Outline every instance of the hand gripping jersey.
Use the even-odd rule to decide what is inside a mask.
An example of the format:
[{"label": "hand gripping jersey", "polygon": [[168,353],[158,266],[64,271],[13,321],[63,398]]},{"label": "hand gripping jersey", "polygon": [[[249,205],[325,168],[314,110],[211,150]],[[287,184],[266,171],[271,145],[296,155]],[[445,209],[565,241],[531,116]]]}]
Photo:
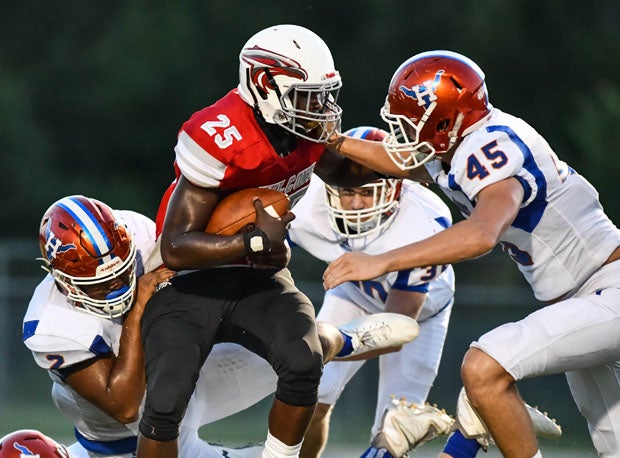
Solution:
[{"label": "hand gripping jersey", "polygon": [[[265,187],[284,192],[290,197],[292,207],[304,193],[309,183],[315,165],[325,150],[324,145],[297,138],[297,148],[286,156],[279,156],[256,120],[252,108],[242,100],[236,88],[214,104],[195,113],[183,125],[178,135],[178,141],[175,147],[176,158],[175,169],[177,177],[181,174],[196,186],[207,188],[236,189],[255,187]],[[163,198],[156,222],[160,234],[168,199],[175,185],[174,181]]]},{"label": "hand gripping jersey", "polygon": [[[289,233],[290,240],[317,258],[329,263],[348,251],[362,251],[369,254],[378,254],[429,237],[451,225],[452,220],[449,210],[439,197],[422,185],[404,180],[398,213],[391,223],[383,229],[363,237],[348,239],[334,231],[330,223],[325,200],[325,184],[315,175],[305,196],[299,202],[295,209],[296,218],[292,221]],[[345,282],[328,293],[344,295],[369,313],[376,313],[384,310],[388,293],[392,288],[410,291],[429,292],[420,315],[419,322],[432,316],[451,302],[454,292],[454,274],[451,265],[446,266],[430,266],[396,272],[391,272],[373,280]]]},{"label": "hand gripping jersey", "polygon": [[[117,422],[82,397],[63,381],[62,369],[86,360],[112,353],[117,355],[122,327],[122,317],[112,319],[96,316],[83,312],[69,304],[66,297],[57,288],[52,277],[49,273],[37,287],[31,299],[23,321],[23,334],[24,344],[30,349],[37,364],[48,371],[53,382],[52,398],[57,407],[76,427],[78,436],[89,440],[112,441],[135,436],[137,432],[137,423],[126,425]],[[133,235],[137,250],[137,277],[145,272],[144,260],[154,248],[155,244],[153,221],[137,213],[129,211],[115,211],[115,216],[126,223]]]},{"label": "hand gripping jersey", "polygon": [[465,218],[471,213],[478,193],[487,186],[512,176],[520,181],[525,191],[524,200],[516,219],[501,237],[501,247],[516,264],[540,301],[550,301],[573,292],[601,266],[620,242],[620,232],[605,214],[598,198],[598,193],[587,181],[559,159],[544,139],[530,126],[522,120],[495,108],[474,132],[464,138],[456,150],[447,174],[438,160],[426,164],[426,168],[448,197],[458,206]]}]

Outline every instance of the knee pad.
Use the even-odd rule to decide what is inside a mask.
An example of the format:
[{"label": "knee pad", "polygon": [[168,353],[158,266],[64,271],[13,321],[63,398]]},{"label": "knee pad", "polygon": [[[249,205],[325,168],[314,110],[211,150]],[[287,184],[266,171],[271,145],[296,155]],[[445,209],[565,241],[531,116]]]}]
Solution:
[{"label": "knee pad", "polygon": [[147,393],[144,409],[139,425],[140,431],[147,438],[159,441],[167,441],[175,439],[179,433],[179,426],[181,422],[193,390],[187,389],[180,391],[178,386],[169,391],[162,389]]},{"label": "knee pad", "polygon": [[282,352],[279,359],[280,363],[276,371],[278,375],[278,382],[276,392],[276,397],[283,402],[296,406],[308,406],[316,404],[318,397],[318,388],[323,369],[322,356],[319,352],[313,351],[305,341],[301,339],[297,341],[288,343]]}]

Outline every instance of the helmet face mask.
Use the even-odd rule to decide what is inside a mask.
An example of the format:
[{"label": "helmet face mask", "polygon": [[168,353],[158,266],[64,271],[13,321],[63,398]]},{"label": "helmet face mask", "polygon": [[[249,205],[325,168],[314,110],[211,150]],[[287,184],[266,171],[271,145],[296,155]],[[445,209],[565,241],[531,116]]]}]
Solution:
[{"label": "helmet face mask", "polygon": [[332,85],[320,85],[316,86],[308,85],[294,85],[282,96],[281,101],[282,110],[276,112],[274,116],[275,123],[301,137],[315,142],[324,143],[336,129],[342,115],[342,109],[337,104],[341,84],[338,80]]},{"label": "helmet face mask", "polygon": [[[402,180],[398,179],[380,179],[359,187],[351,188],[325,185],[326,191],[325,195],[328,212],[333,229],[342,236],[350,239],[364,237],[376,232],[389,225],[397,212],[398,207]],[[361,199],[370,202],[363,208],[351,208],[352,199],[356,199],[355,194],[359,195]]]},{"label": "helmet face mask", "polygon": [[[402,179],[390,178],[382,178],[357,187],[338,187],[325,184],[325,201],[332,228],[339,234],[350,239],[364,237],[389,226],[397,212],[399,206],[402,183]],[[383,141],[389,134],[385,131],[371,126],[362,126],[346,130],[343,135],[355,138],[376,141]]]},{"label": "helmet face mask", "polygon": [[342,114],[342,109],[337,103],[340,88],[342,84],[339,73],[335,69],[331,52],[322,39],[308,29],[293,25],[279,25],[262,30],[249,39],[240,53],[239,86],[239,94],[245,102],[257,109],[268,123],[276,124],[299,137],[315,142],[324,143],[338,127]]},{"label": "helmet face mask", "polygon": [[[412,119],[402,115],[395,115],[390,112],[389,105],[386,101],[386,105],[381,110],[380,114],[382,118],[390,127],[390,135],[383,140],[384,146],[390,158],[401,170],[406,170],[418,167],[435,158],[436,150],[434,146],[428,141],[420,141],[421,131],[424,126],[424,120],[415,125]],[[431,115],[434,105],[426,111]]]},{"label": "helmet face mask", "polygon": [[136,265],[135,246],[132,244],[132,251],[125,262],[113,262],[107,267],[115,269],[106,274],[100,274],[93,277],[75,277],[46,266],[45,270],[50,271],[55,280],[72,304],[88,313],[109,318],[115,318],[121,316],[131,308],[136,285],[136,276],[135,271]]},{"label": "helmet face mask", "polygon": [[77,308],[91,314],[108,318],[115,318],[121,316],[129,310],[132,305],[136,286],[136,246],[128,229],[116,219],[111,209],[101,202],[81,196],[70,196],[59,200],[48,209],[43,218],[40,226],[39,239],[44,269],[51,274],[60,290],[67,296],[67,300]]},{"label": "helmet face mask", "polygon": [[491,111],[483,72],[474,62],[462,55],[448,51],[432,51],[416,55],[404,62],[397,70],[392,78],[385,103],[380,112],[382,119],[390,126],[390,135],[383,142],[388,154],[394,163],[404,170],[413,169],[448,151]]}]

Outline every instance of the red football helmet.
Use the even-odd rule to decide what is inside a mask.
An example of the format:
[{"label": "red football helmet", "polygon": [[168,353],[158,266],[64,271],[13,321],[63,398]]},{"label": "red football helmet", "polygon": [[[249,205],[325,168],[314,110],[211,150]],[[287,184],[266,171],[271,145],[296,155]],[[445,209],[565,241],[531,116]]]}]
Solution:
[{"label": "red football helmet", "polygon": [[[398,209],[402,184],[402,179],[390,178],[382,178],[358,187],[339,187],[326,184],[326,205],[333,229],[341,235],[348,238],[354,238],[366,236],[390,224]],[[362,126],[347,130],[344,135],[351,137],[375,141],[383,141],[389,134],[385,131],[374,127]],[[364,208],[344,208],[342,204],[342,198],[353,198],[356,193],[368,198],[372,197],[372,205]]]},{"label": "red football helmet", "polygon": [[490,112],[492,107],[489,103],[484,74],[477,64],[465,56],[449,51],[430,51],[413,56],[403,63],[396,71],[390,83],[385,105],[381,110],[381,117],[390,125],[391,135],[383,141],[388,155],[403,170],[413,169],[423,164],[438,154],[446,153],[458,140],[472,131],[472,126],[482,119]]},{"label": "red football helmet", "polygon": [[125,225],[116,218],[112,210],[102,202],[79,195],[64,197],[56,202],[47,210],[42,219],[39,234],[39,242],[44,264],[43,268],[51,273],[60,289],[66,294],[69,301],[75,306],[89,313],[110,318],[121,316],[131,307],[136,284],[135,270],[136,266],[136,248],[130,232]]},{"label": "red football helmet", "polygon": [[37,458],[71,458],[65,446],[60,444],[36,430],[18,430],[0,438],[0,458],[25,458],[30,457]]}]

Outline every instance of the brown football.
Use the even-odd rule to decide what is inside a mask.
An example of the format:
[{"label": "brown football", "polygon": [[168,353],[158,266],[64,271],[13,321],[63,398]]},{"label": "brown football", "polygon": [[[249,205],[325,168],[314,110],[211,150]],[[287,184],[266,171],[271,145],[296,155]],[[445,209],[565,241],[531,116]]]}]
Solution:
[{"label": "brown football", "polygon": [[290,204],[288,196],[282,192],[266,188],[248,188],[232,193],[220,201],[212,213],[205,232],[223,235],[233,235],[252,228],[256,217],[253,201],[254,197],[258,197],[269,214],[279,217],[289,212]]}]

